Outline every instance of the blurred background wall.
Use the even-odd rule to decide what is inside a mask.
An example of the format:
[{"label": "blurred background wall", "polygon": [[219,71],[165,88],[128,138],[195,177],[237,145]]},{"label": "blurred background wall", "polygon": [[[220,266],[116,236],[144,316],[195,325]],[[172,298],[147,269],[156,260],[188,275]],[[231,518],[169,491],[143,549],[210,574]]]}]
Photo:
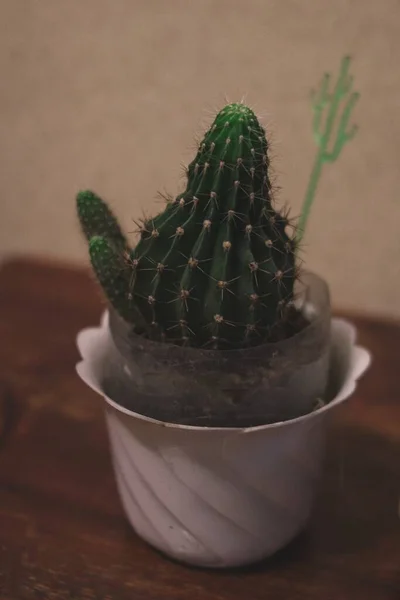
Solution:
[{"label": "blurred background wall", "polygon": [[339,307],[400,317],[400,72],[400,2],[396,0],[163,0],[0,0],[0,204],[0,258],[13,253],[27,253],[86,264],[88,256],[76,222],[74,198],[78,189],[91,188],[111,202],[127,231],[135,229],[130,218],[162,208],[155,198],[158,190],[176,193],[182,188],[180,163],[192,159],[195,134],[202,132],[224,100],[237,101],[243,98],[262,115],[272,142],[273,166],[278,185],[283,187],[278,201],[291,203],[293,215],[298,215],[316,150],[312,138],[309,93],[326,69],[337,75],[342,56],[349,52],[353,57],[351,68],[361,98],[352,117],[360,128],[356,138],[345,147],[337,163],[325,167],[304,242],[304,258],[310,268],[325,276],[331,287],[334,304]]}]

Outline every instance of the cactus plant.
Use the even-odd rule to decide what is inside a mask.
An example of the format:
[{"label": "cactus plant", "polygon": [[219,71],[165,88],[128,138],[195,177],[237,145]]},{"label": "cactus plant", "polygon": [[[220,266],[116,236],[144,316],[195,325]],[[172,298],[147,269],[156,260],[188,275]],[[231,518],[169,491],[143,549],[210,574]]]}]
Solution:
[{"label": "cactus plant", "polygon": [[[138,224],[139,239],[135,247],[130,246],[110,207],[92,191],[80,191],[77,196],[77,207],[82,230],[88,241],[92,267],[112,308],[109,312],[107,326],[111,336],[103,349],[108,353],[103,365],[102,390],[114,402],[136,413],[168,423],[215,427],[248,427],[295,418],[314,410],[318,399],[325,398],[330,367],[330,298],[327,283],[309,273],[302,273],[301,286],[296,285],[300,275],[298,249],[315,195],[323,164],[336,160],[345,142],[354,135],[355,129],[347,129],[348,118],[359,95],[350,93],[351,81],[348,73],[349,59],[345,56],[334,92],[328,92],[328,76],[323,79],[321,90],[313,99],[314,119],[313,128],[318,151],[304,201],[299,228],[294,227],[286,210],[277,210],[272,191],[268,141],[263,127],[253,111],[242,103],[227,104],[216,116],[187,168],[185,189],[175,197],[167,197],[164,209],[152,218],[143,218]],[[349,92],[350,97],[339,120],[336,140],[330,149],[340,102]],[[324,108],[328,108],[326,120],[322,119]]]},{"label": "cactus plant", "polygon": [[241,348],[270,340],[288,317],[298,271],[293,235],[288,232],[289,220],[287,214],[274,209],[269,169],[268,143],[264,129],[251,109],[239,102],[226,106],[219,112],[198,148],[197,154],[188,167],[186,189],[167,204],[164,210],[154,218],[144,219],[139,225],[140,238],[135,248],[130,248],[110,208],[94,192],[84,191],[77,195],[78,214],[83,231],[88,240],[92,266],[110,302],[123,319],[151,339],[196,347]]}]

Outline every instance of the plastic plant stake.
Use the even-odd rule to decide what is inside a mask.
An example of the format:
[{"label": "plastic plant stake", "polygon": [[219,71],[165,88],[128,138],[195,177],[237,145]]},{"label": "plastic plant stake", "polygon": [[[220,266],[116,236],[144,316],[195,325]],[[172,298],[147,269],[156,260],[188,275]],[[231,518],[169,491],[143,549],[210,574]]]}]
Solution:
[{"label": "plastic plant stake", "polygon": [[[353,78],[349,73],[350,57],[346,56],[342,60],[339,76],[333,91],[329,93],[330,73],[325,73],[322,79],[319,90],[312,93],[312,107],[314,114],[312,127],[314,139],[318,149],[306,192],[301,213],[297,235],[297,242],[301,242],[314,199],[323,166],[326,162],[335,162],[346,142],[352,140],[356,133],[358,128],[355,124],[349,130],[348,125],[351,113],[360,95],[358,92],[352,92]],[[330,144],[337,118],[339,120],[336,131],[336,137],[330,150]],[[338,114],[342,100],[346,102],[339,117]],[[323,113],[327,107],[327,112],[324,125],[323,122]]]}]

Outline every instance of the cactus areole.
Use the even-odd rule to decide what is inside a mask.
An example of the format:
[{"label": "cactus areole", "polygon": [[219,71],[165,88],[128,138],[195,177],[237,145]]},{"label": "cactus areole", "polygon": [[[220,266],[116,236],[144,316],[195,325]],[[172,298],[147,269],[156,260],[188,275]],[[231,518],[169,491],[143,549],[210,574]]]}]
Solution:
[{"label": "cactus areole", "polygon": [[83,230],[89,242],[91,262],[102,288],[117,313],[138,332],[153,340],[195,347],[222,349],[244,348],[268,341],[290,330],[286,327],[298,271],[295,260],[295,244],[287,215],[274,209],[269,169],[268,144],[264,129],[251,109],[240,103],[228,104],[219,112],[198,148],[197,154],[188,167],[186,188],[157,215],[141,222],[139,228],[140,238],[135,248],[130,248],[112,212],[98,196],[88,191],[79,192],[77,200],[79,216]]}]

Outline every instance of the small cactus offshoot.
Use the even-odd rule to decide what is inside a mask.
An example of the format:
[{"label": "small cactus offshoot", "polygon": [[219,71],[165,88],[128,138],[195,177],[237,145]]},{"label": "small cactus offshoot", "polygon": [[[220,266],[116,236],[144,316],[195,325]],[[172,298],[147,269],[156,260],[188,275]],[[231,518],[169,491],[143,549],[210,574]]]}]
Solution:
[{"label": "small cactus offshoot", "polygon": [[116,311],[139,332],[151,339],[198,347],[227,348],[240,348],[265,342],[284,321],[293,300],[294,286],[298,273],[294,240],[287,214],[274,209],[269,170],[268,143],[264,129],[251,109],[239,102],[226,106],[219,112],[200,145],[193,161],[188,165],[186,189],[166,205],[161,213],[138,224],[140,238],[135,248],[130,248],[111,210],[98,196],[88,191],[79,192],[77,199],[78,212],[83,232],[88,240],[92,265],[103,290]]}]

